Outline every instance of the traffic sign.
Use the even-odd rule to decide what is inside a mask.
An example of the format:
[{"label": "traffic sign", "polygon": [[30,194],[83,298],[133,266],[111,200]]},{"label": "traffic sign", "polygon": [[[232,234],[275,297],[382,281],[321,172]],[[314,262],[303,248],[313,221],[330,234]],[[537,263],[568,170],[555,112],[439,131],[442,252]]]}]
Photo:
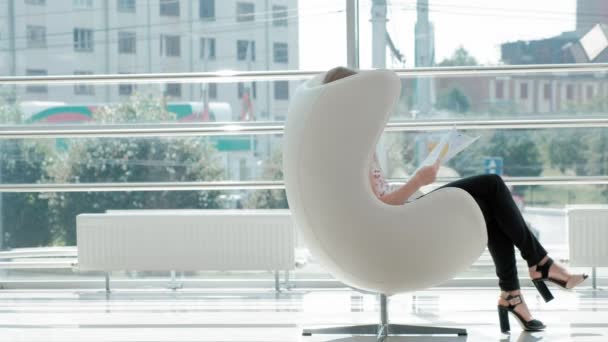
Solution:
[{"label": "traffic sign", "polygon": [[485,157],[484,160],[484,173],[487,174],[493,174],[502,175],[503,173],[503,158],[501,157]]}]

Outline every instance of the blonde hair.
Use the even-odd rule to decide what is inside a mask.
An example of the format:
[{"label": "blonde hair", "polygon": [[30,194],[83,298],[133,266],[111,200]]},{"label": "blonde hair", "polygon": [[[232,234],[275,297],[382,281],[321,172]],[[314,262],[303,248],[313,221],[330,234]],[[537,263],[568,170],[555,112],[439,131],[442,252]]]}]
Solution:
[{"label": "blonde hair", "polygon": [[328,70],[326,74],[323,81],[324,84],[332,82],[349,76],[356,75],[357,71],[344,67],[340,66]]}]

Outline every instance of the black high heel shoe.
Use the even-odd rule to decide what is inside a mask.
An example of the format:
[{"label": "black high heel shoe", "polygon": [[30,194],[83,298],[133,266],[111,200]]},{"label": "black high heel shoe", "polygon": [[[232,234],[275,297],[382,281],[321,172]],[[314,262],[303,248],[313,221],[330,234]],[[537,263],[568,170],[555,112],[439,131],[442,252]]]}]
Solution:
[{"label": "black high heel shoe", "polygon": [[570,288],[567,287],[568,280],[562,280],[549,277],[549,270],[551,266],[555,262],[550,257],[544,265],[536,265],[536,271],[541,273],[541,278],[533,279],[531,280],[545,301],[546,302],[551,301],[554,297],[546,285],[545,281],[551,282],[557,285],[563,289],[570,290],[581,283],[589,277],[585,274],[583,274],[583,280],[577,284]]},{"label": "black high heel shoe", "polygon": [[[509,305],[507,306],[498,305],[498,310],[500,326],[502,332],[506,333],[510,331],[510,327],[508,314],[509,312],[514,315],[519,323],[523,330],[531,332],[543,331],[546,327],[541,321],[534,319],[529,321],[525,321],[523,317],[514,310],[517,306],[523,303],[523,300],[520,295],[508,295],[505,299]],[[519,299],[519,302],[513,306],[509,301],[513,299]]]}]

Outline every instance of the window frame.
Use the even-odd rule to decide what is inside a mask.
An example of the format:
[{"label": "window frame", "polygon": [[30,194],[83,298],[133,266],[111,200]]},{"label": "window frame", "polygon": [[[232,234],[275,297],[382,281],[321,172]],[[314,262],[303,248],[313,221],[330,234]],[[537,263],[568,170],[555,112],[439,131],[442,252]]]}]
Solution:
[{"label": "window frame", "polygon": [[[215,19],[215,0],[199,0],[199,19],[209,21],[214,21]],[[203,4],[211,4],[211,6],[203,6]],[[203,11],[203,9],[208,9],[207,11]]]},{"label": "window frame", "polygon": [[136,9],[137,5],[136,0],[117,0],[116,7],[117,5],[117,11],[121,13],[136,13]]},{"label": "window frame", "polygon": [[181,11],[180,0],[159,0],[159,16],[162,17],[178,17],[181,15]]},{"label": "window frame", "polygon": [[[235,5],[235,10],[236,12],[235,17],[237,22],[255,22],[255,3],[253,2],[238,1]],[[246,12],[242,10],[247,9]]]},{"label": "window frame", "polygon": [[[28,49],[47,48],[46,30],[46,26],[42,25],[29,25],[29,23],[26,27],[26,33],[27,39],[26,45]],[[37,37],[43,39],[31,39]]]},{"label": "window frame", "polygon": [[73,28],[73,35],[74,51],[79,52],[94,52],[94,31],[93,29],[78,27]]},{"label": "window frame", "polygon": [[288,27],[288,6],[283,5],[279,5],[273,4],[272,7],[272,23],[273,27]]},{"label": "window frame", "polygon": [[[289,44],[285,42],[273,42],[273,63],[278,64],[289,64]],[[280,57],[282,56],[281,52],[284,52],[284,58]]]},{"label": "window frame", "polygon": [[[177,58],[181,58],[181,35],[169,34],[165,34],[161,33],[160,44],[160,55],[163,57]],[[175,53],[168,53],[174,50],[171,48],[176,48],[177,52]],[[174,43],[177,42],[177,44]]]},{"label": "window frame", "polygon": [[118,54],[125,55],[132,55],[137,54],[137,44],[136,31],[118,31]]},{"label": "window frame", "polygon": [[283,101],[289,100],[289,81],[287,80],[276,80],[278,81],[273,81],[273,98],[274,100]]}]

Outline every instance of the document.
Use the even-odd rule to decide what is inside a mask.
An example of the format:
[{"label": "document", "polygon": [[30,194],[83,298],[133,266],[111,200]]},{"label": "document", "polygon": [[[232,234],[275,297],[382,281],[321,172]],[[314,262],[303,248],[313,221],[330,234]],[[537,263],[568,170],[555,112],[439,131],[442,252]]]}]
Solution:
[{"label": "document", "polygon": [[452,129],[442,136],[439,142],[413,173],[414,174],[420,169],[425,166],[433,165],[439,159],[441,164],[445,163],[478,139],[479,139],[479,136],[473,137],[466,135],[458,131],[455,126]]}]

